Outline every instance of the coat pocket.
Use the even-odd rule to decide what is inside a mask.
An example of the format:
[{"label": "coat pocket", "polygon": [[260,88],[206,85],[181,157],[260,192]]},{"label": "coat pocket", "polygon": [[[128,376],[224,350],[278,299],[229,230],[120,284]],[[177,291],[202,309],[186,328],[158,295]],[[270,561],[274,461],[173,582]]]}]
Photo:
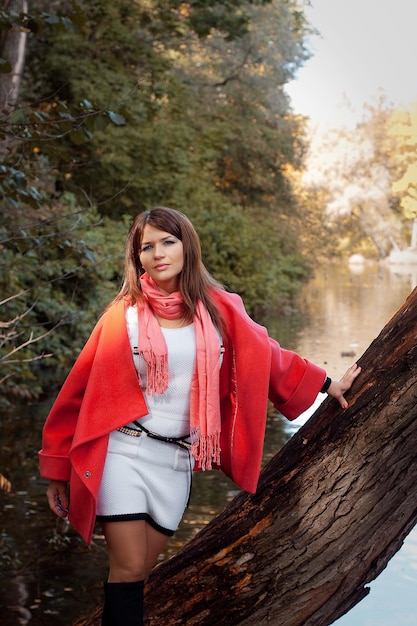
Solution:
[{"label": "coat pocket", "polygon": [[192,471],[194,464],[194,460],[188,450],[182,448],[178,446],[175,452],[174,465],[173,469],[176,471],[181,471],[185,472]]},{"label": "coat pocket", "polygon": [[120,432],[116,430],[110,433],[109,439],[108,448],[107,452],[111,454],[117,454],[132,458],[137,457],[137,452],[141,444],[142,437],[136,437],[126,434]]}]

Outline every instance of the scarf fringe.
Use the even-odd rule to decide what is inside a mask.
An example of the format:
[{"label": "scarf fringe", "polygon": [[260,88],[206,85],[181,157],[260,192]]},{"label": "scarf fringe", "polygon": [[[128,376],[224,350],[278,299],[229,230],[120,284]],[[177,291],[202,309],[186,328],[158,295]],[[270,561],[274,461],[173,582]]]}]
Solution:
[{"label": "scarf fringe", "polygon": [[220,454],[221,450],[220,445],[220,430],[209,435],[201,436],[197,432],[191,433],[192,443],[191,454],[202,471],[211,470],[213,469],[213,464],[218,467],[220,464]]},{"label": "scarf fringe", "polygon": [[167,390],[169,381],[168,360],[166,355],[162,355],[158,357],[152,352],[148,352],[145,359],[147,364],[147,369],[146,392],[149,395],[158,394],[162,394]]},{"label": "scarf fringe", "polygon": [[[212,469],[213,465],[220,465],[220,437],[221,423],[219,382],[220,360],[220,338],[204,305],[199,300],[193,321],[195,330],[196,350],[195,368],[190,391],[190,424],[192,436],[192,454],[201,469]],[[182,316],[183,298],[180,292],[169,294],[162,293],[146,272],[140,278],[144,301],[138,309],[139,336],[138,349],[145,359],[147,367],[146,394],[151,395],[156,393],[161,395],[167,390],[169,382],[169,374],[167,346],[161,329],[154,313],[165,319],[178,319]]]}]

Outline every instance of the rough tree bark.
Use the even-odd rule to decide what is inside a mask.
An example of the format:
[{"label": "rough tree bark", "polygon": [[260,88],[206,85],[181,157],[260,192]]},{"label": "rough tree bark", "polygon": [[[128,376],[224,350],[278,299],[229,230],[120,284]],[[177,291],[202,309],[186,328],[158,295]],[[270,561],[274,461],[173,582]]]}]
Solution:
[{"label": "rough tree bark", "polygon": [[[415,289],[403,306],[382,331],[359,361],[363,371],[348,395],[350,406],[344,412],[332,399],[327,399],[309,420],[263,470],[256,495],[240,494],[178,554],[155,569],[147,587],[146,600],[147,626],[194,626],[222,626],[272,624],[276,626],[329,625],[360,601],[370,590],[364,586],[377,576],[400,547],[417,520],[417,294]],[[100,608],[79,622],[76,626],[99,626]]]}]

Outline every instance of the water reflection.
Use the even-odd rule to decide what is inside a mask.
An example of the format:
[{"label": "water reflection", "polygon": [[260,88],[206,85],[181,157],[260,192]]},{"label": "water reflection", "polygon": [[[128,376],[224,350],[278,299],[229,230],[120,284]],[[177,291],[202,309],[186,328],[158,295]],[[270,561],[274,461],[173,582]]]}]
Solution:
[{"label": "water reflection", "polygon": [[417,529],[414,529],[407,537],[402,548],[391,560],[386,568],[375,581],[370,584],[370,594],[347,614],[334,623],[338,626],[394,626],[413,626],[417,623],[416,608],[417,570]]},{"label": "water reflection", "polygon": [[[1,416],[0,470],[12,483],[12,493],[0,493],[0,602],[2,626],[28,625],[33,626],[66,626],[101,602],[103,581],[107,574],[107,561],[103,538],[98,527],[92,545],[89,549],[68,526],[57,521],[48,509],[45,496],[46,482],[39,478],[37,452],[40,446],[41,429],[51,401],[40,406],[19,408]],[[284,319],[265,319],[270,332],[286,347],[293,349],[326,368],[332,376],[340,376],[353,361],[360,356],[403,302],[415,284],[417,276],[374,265],[352,270],[347,267],[329,268],[317,275],[301,293],[298,307]],[[371,595],[337,622],[342,626],[386,625],[408,626],[417,620],[410,618],[411,605],[404,600],[404,594],[414,594],[417,580],[417,536],[414,531],[408,537],[405,546],[371,587]],[[162,558],[169,557],[194,536],[236,493],[236,486],[221,473],[195,474],[191,502],[178,532],[170,542]],[[290,424],[271,412],[268,421],[265,450],[265,463],[279,450],[309,414]]]},{"label": "water reflection", "polygon": [[[402,304],[417,284],[417,267],[365,265],[360,267],[330,268],[319,274],[303,291],[300,297],[300,307],[303,317],[302,330],[290,340],[293,349],[326,368],[331,375],[340,376],[354,360],[359,358]],[[417,585],[417,527],[407,537],[403,547],[393,558],[379,577],[369,585],[371,590],[368,596],[335,623],[339,626],[409,626],[417,623],[415,604],[415,596]],[[288,426],[293,432],[308,418],[312,409]]]}]

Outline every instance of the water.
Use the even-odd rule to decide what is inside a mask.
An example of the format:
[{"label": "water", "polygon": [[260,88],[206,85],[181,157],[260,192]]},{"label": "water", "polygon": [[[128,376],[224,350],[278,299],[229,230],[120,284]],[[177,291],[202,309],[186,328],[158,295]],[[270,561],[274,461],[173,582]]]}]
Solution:
[{"label": "water", "polygon": [[[335,378],[340,377],[351,363],[358,359],[401,305],[417,283],[417,268],[380,268],[376,265],[363,268],[333,268],[319,274],[302,292],[300,302],[303,318],[302,328],[295,338],[292,348],[323,367]],[[401,550],[391,559],[386,568],[369,586],[371,591],[366,598],[334,623],[339,626],[417,626],[416,596],[417,586],[417,526],[407,537]],[[295,428],[309,416],[310,411],[296,421]]]},{"label": "water", "polygon": [[[396,267],[392,269],[375,267],[344,269],[337,268],[318,275],[303,292],[301,298],[301,308],[307,319],[292,348],[325,368],[337,378],[346,370],[348,365],[360,356],[404,301],[408,295],[417,284],[417,268]],[[334,624],[340,626],[417,626],[416,596],[417,584],[417,526],[407,537],[402,548],[391,560],[376,580],[371,582],[369,595]],[[309,413],[297,420],[305,421]],[[343,354],[354,353],[351,357]]]},{"label": "water", "polygon": [[[46,483],[38,477],[37,451],[40,446],[41,427],[51,401],[41,406],[20,408],[1,417],[0,471],[11,480],[13,488],[10,494],[0,494],[0,614],[2,626],[66,626],[101,602],[103,581],[107,573],[107,561],[103,538],[98,529],[91,548],[87,547],[67,524],[57,521],[47,508],[45,495]],[[335,378],[340,377],[350,364],[361,355],[402,303],[415,285],[416,278],[406,271],[401,274],[375,265],[352,271],[347,267],[326,268],[302,291],[299,307],[286,319],[264,321],[270,331],[285,347],[295,350],[323,367]],[[337,626],[412,626],[417,623],[413,602],[417,580],[417,534],[414,530],[386,569],[371,586],[371,594],[337,622]],[[178,532],[170,542],[162,559],[172,555],[198,532],[237,493],[235,485],[219,472],[195,475],[191,503]],[[291,424],[274,414],[269,416],[265,449],[265,462],[274,455],[309,416],[310,411]]]}]

